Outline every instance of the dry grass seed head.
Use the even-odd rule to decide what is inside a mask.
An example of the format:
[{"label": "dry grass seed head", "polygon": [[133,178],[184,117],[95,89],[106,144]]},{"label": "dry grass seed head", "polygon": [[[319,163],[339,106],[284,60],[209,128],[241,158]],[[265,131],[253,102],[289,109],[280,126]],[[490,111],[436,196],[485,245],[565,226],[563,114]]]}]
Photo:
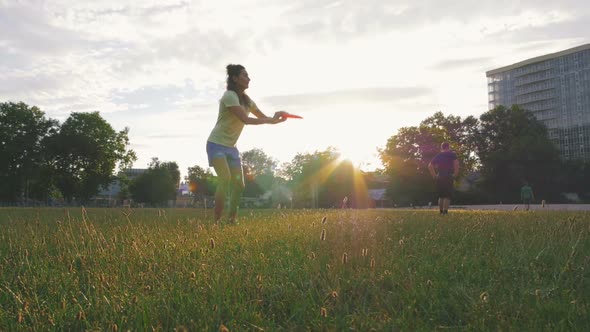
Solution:
[{"label": "dry grass seed head", "polygon": [[347,264],[348,260],[348,256],[346,252],[344,254],[343,252],[342,259],[342,264]]},{"label": "dry grass seed head", "polygon": [[326,317],[328,316],[327,311],[328,310],[324,307],[321,307],[320,312],[321,317],[327,318]]},{"label": "dry grass seed head", "polygon": [[321,233],[320,239],[321,241],[325,241],[326,237],[326,231],[324,228]]},{"label": "dry grass seed head", "polygon": [[485,292],[484,290],[484,292],[480,294],[480,300],[485,303],[487,303],[489,300],[489,296],[488,292]]}]

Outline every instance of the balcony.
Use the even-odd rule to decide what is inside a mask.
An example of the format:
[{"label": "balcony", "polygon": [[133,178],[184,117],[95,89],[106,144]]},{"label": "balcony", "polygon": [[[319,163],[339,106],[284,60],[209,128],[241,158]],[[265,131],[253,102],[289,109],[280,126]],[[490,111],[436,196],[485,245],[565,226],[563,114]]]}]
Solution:
[{"label": "balcony", "polygon": [[551,69],[551,64],[548,60],[543,62],[537,63],[518,68],[514,73],[514,76],[518,78],[527,75],[543,71],[547,71]]},{"label": "balcony", "polygon": [[555,110],[558,106],[554,101],[548,100],[543,100],[545,101],[535,102],[529,102],[531,103],[522,104],[518,103],[522,108],[530,111],[534,113],[536,113],[551,110]]},{"label": "balcony", "polygon": [[554,84],[550,81],[546,81],[542,82],[533,84],[529,84],[516,88],[515,96],[516,95],[517,96],[524,95],[532,93],[555,89],[555,88]]},{"label": "balcony", "polygon": [[519,87],[525,85],[534,83],[548,80],[552,78],[554,78],[553,77],[550,71],[545,71],[526,76],[520,77],[515,80],[515,86]]},{"label": "balcony", "polygon": [[555,98],[556,96],[555,92],[550,90],[548,90],[544,92],[532,93],[524,95],[516,96],[516,103],[519,104],[523,105],[531,103],[535,103],[538,102]]},{"label": "balcony", "polygon": [[546,110],[534,112],[534,114],[537,120],[544,122],[548,122],[551,120],[557,119],[556,110],[555,108],[551,108]]}]

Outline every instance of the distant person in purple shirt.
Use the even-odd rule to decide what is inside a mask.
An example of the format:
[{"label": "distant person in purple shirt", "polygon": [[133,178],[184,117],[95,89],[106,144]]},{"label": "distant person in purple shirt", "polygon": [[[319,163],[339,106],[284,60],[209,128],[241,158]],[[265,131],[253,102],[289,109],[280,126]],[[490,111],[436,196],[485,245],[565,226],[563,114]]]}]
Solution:
[{"label": "distant person in purple shirt", "polygon": [[441,145],[441,152],[436,155],[429,164],[428,167],[431,176],[435,179],[438,196],[438,201],[440,214],[448,214],[448,210],[453,192],[453,182],[455,178],[457,178],[459,171],[459,162],[456,153],[450,150],[449,142],[443,142]]}]

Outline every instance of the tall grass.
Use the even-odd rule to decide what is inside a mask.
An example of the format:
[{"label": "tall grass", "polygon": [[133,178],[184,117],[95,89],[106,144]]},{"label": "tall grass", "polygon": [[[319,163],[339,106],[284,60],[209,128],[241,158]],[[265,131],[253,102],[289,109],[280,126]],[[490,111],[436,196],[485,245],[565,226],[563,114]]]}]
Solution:
[{"label": "tall grass", "polygon": [[427,330],[444,329],[487,330],[590,330],[590,214],[559,212],[454,212],[440,217],[437,211],[347,210],[277,210],[243,211],[238,226],[215,226],[205,210],[181,209],[164,210],[152,209],[0,209],[0,330],[80,330],[95,329],[115,331],[137,330],[246,331],[313,330]]}]

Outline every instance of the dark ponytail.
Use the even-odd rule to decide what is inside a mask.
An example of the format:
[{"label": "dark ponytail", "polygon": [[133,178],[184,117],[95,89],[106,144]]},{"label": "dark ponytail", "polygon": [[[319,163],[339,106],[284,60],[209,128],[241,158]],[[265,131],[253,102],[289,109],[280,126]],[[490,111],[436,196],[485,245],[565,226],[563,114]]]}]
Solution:
[{"label": "dark ponytail", "polygon": [[235,91],[239,98],[240,105],[245,106],[248,108],[250,107],[250,99],[244,92],[240,94],[237,89],[236,84],[232,79],[234,76],[238,76],[245,67],[239,64],[229,64],[226,66],[227,76],[227,90]]}]

